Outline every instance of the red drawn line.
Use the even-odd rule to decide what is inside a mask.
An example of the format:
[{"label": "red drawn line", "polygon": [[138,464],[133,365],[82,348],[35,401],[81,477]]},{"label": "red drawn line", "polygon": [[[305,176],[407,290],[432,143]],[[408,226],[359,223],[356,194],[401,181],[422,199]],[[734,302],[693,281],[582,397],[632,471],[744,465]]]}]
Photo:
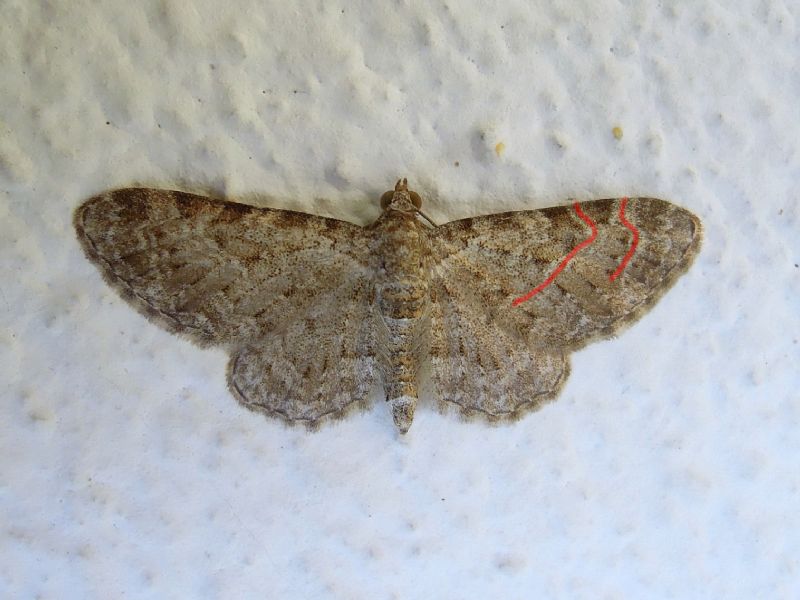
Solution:
[{"label": "red drawn line", "polygon": [[633,233],[633,239],[630,248],[615,271],[610,275],[609,279],[613,282],[616,278],[620,276],[635,252],[639,239],[639,232],[637,228],[625,218],[624,212],[628,201],[628,197],[624,197],[621,201],[619,211],[619,215],[620,221]]},{"label": "red drawn line", "polygon": [[578,202],[573,204],[576,214],[591,228],[591,235],[572,249],[545,281],[522,297],[518,297],[512,301],[512,306],[516,306],[528,300],[551,284],[559,274],[579,251],[591,244],[595,239],[597,235],[597,229],[596,225],[581,209]]}]

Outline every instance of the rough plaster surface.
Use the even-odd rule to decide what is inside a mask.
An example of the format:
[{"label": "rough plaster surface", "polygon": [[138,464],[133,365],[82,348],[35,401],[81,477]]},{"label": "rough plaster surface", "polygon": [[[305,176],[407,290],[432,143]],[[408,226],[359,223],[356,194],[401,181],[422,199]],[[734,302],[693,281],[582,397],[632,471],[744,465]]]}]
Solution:
[{"label": "rough plaster surface", "polygon": [[[5,0],[0,39],[0,594],[9,598],[469,598],[796,597],[800,591],[800,416],[798,356],[800,122],[797,118],[800,15],[793,3],[745,1],[726,7],[717,4],[511,1],[492,8],[465,2],[414,4],[327,2],[45,2]],[[702,217],[706,240],[694,267],[646,317],[617,340],[592,345],[573,356],[573,374],[559,400],[516,424],[494,428],[439,415],[423,403],[410,436],[397,438],[384,405],[311,434],[270,422],[241,408],[225,390],[223,353],[199,349],[153,326],[123,303],[83,256],[70,222],[78,203],[105,189],[134,185],[176,188],[366,223],[378,214],[377,196],[406,175],[436,220],[600,197],[645,195],[668,198]]]}]

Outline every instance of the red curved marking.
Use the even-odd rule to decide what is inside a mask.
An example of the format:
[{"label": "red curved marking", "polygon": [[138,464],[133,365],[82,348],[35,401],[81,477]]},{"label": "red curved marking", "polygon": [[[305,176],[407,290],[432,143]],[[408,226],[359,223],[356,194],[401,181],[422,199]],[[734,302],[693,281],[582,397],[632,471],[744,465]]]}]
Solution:
[{"label": "red curved marking", "polygon": [[545,281],[525,295],[517,298],[512,301],[512,306],[516,306],[528,300],[551,284],[559,274],[579,251],[591,244],[595,239],[597,235],[597,229],[596,225],[581,209],[578,202],[573,204],[576,214],[591,228],[591,235],[582,242],[575,246],[548,277]]},{"label": "red curved marking", "polygon": [[625,218],[624,212],[629,198],[627,197],[623,197],[620,204],[619,215],[620,221],[633,233],[633,239],[630,248],[615,271],[611,274],[609,278],[612,282],[620,276],[635,252],[639,239],[639,232],[637,228]]}]

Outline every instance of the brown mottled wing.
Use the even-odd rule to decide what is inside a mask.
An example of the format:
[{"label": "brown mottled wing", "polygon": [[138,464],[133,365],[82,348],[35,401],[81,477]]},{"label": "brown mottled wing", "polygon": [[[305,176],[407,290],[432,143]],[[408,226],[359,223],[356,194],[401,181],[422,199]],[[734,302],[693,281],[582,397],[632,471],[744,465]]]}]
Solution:
[{"label": "brown mottled wing", "polygon": [[75,211],[75,224],[79,238],[89,258],[96,263],[107,280],[138,309],[171,331],[185,334],[200,344],[231,344],[258,337],[306,314],[314,304],[325,302],[331,291],[341,286],[357,287],[361,279],[368,278],[366,240],[362,227],[341,221],[290,211],[261,208],[172,191],[145,189],[123,189],[90,199]]},{"label": "brown mottled wing", "polygon": [[[581,211],[594,222],[598,232],[592,243],[577,252],[549,286],[516,307],[511,303],[544,283],[575,247],[591,237],[593,231],[572,206],[489,215],[447,223],[431,232],[433,309],[432,338],[432,374],[440,395],[447,402],[465,377],[477,367],[483,369],[482,378],[489,382],[467,404],[467,410],[477,410],[492,399],[489,391],[495,383],[506,378],[515,398],[504,408],[516,411],[522,398],[552,398],[564,380],[543,356],[563,356],[599,337],[611,335],[643,314],[686,270],[700,247],[701,231],[699,220],[691,213],[665,201],[647,198],[629,199],[623,216],[639,231],[638,244],[625,269],[613,282],[610,278],[632,246],[634,234],[620,218],[620,199],[609,199],[580,203]],[[531,371],[551,373],[540,383],[527,383]],[[492,367],[486,370],[486,355],[493,356]],[[463,408],[465,401],[453,400]]]},{"label": "brown mottled wing", "polygon": [[372,319],[365,314],[362,301],[353,301],[358,298],[366,299],[370,290],[364,281],[355,288],[340,287],[331,291],[324,300],[311,308],[304,318],[287,323],[281,330],[235,352],[228,366],[228,384],[237,399],[248,408],[293,423],[300,423],[313,428],[326,419],[344,417],[350,410],[365,408],[376,370],[372,337]]},{"label": "brown mottled wing", "polygon": [[79,238],[87,254],[107,279],[133,306],[169,330],[184,334],[197,343],[224,345],[231,349],[233,357],[229,378],[234,393],[244,404],[287,419],[310,423],[343,410],[349,404],[363,402],[373,377],[372,349],[362,325],[369,320],[371,295],[367,237],[361,227],[337,220],[289,211],[253,207],[179,192],[148,189],[123,189],[90,199],[76,210],[74,219]]},{"label": "brown mottled wing", "polygon": [[576,246],[591,236],[591,229],[572,206],[489,215],[447,223],[433,231],[434,278],[439,284],[466,288],[501,326],[517,331],[535,345],[546,348],[576,349],[596,337],[610,335],[637,317],[666,291],[688,267],[700,247],[701,224],[693,214],[666,201],[636,197],[627,202],[625,217],[639,232],[638,244],[626,268],[615,281],[609,280],[633,244],[633,232],[619,219],[620,199],[610,199],[581,203],[580,208],[597,226],[596,240],[576,254],[550,285],[524,303],[514,307],[512,301],[542,284]]},{"label": "brown mottled wing", "polygon": [[466,287],[437,277],[431,290],[430,374],[442,411],[456,406],[463,416],[479,416],[494,422],[514,419],[556,397],[565,383],[570,371],[568,355],[557,348],[550,350],[528,345],[515,334],[497,326],[490,311],[486,311],[476,296]]}]

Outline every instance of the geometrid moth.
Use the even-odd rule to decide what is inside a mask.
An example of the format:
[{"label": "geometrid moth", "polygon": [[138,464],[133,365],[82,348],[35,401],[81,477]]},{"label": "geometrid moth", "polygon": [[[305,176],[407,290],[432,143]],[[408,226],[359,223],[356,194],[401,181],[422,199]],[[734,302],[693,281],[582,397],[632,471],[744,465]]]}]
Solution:
[{"label": "geometrid moth", "polygon": [[641,316],[690,265],[701,243],[701,224],[695,215],[666,201],[649,198],[605,199],[543,209],[478,216],[435,226],[422,218],[420,197],[403,180],[381,198],[382,215],[369,227],[287,210],[256,207],[179,192],[151,189],[122,189],[91,198],[76,210],[74,223],[85,253],[128,302],[159,324],[202,345],[221,345],[229,350],[228,383],[233,394],[248,407],[284,421],[313,427],[326,418],[339,418],[352,409],[365,407],[373,383],[381,380],[397,426],[404,434],[412,423],[421,377],[429,378],[441,408],[455,407],[466,416],[481,416],[491,421],[514,419],[556,396],[569,375],[569,353],[594,340],[612,335]]}]

